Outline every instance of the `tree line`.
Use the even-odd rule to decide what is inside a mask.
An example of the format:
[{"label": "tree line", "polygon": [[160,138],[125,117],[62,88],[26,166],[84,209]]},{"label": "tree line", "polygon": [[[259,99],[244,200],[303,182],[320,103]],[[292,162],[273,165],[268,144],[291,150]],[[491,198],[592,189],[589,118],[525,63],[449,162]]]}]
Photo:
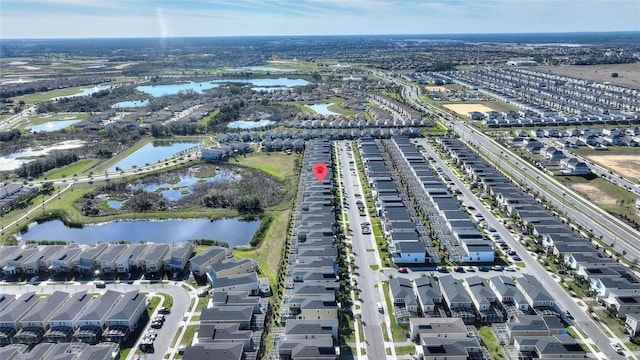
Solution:
[{"label": "tree line", "polygon": [[49,170],[68,165],[77,161],[78,161],[79,157],[74,151],[55,151],[49,155],[42,157],[40,157],[34,160],[23,164],[16,170],[16,174],[20,177],[27,178],[34,178],[42,175]]}]

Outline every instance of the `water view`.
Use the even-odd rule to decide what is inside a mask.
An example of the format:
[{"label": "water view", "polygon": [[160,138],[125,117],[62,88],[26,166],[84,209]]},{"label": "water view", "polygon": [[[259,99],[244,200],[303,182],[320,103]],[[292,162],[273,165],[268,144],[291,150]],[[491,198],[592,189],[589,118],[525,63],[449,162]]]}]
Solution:
[{"label": "water view", "polygon": [[[173,201],[178,200],[187,195],[191,194],[193,190],[193,186],[200,182],[217,183],[226,183],[234,181],[238,179],[239,175],[234,174],[231,170],[225,169],[218,169],[215,176],[206,178],[200,178],[188,175],[179,177],[179,181],[174,183],[159,182],[157,183],[146,183],[137,185],[132,188],[137,189],[142,189],[148,192],[156,192],[161,194],[165,199]],[[116,208],[110,204],[108,204],[112,207]]]},{"label": "water view", "polygon": [[72,119],[70,120],[66,120],[52,121],[37,125],[26,126],[25,128],[33,132],[46,132],[57,131],[72,125],[76,123],[82,121],[78,119]]},{"label": "water view", "polygon": [[288,88],[296,86],[303,86],[309,84],[309,82],[303,79],[297,79],[281,78],[273,79],[270,78],[266,79],[223,79],[206,82],[191,82],[177,84],[157,85],[152,85],[138,86],[137,90],[141,91],[156,97],[178,94],[181,91],[191,90],[201,94],[205,90],[211,89],[217,87],[222,83],[227,83],[231,82],[238,83],[248,83],[260,88],[269,89],[276,88]]},{"label": "water view", "polygon": [[36,157],[47,155],[53,150],[60,150],[76,148],[84,145],[84,140],[68,140],[56,144],[45,147],[41,147],[27,148],[17,152],[12,153],[6,156],[0,156],[0,171],[5,171],[14,170],[24,163],[31,161]]},{"label": "water view", "polygon": [[340,114],[329,110],[328,107],[335,104],[331,103],[320,103],[318,104],[311,104],[305,105],[305,106],[310,108],[316,112],[316,113],[324,115],[340,115]]},{"label": "water view", "polygon": [[183,151],[204,145],[202,142],[184,141],[186,142],[158,141],[154,141],[147,144],[111,167],[107,169],[108,172],[112,172],[155,163],[162,160],[168,159]]},{"label": "water view", "polygon": [[157,221],[145,220],[131,220],[91,225],[87,225],[80,229],[66,227],[61,221],[57,220],[35,225],[29,228],[28,232],[20,236],[21,241],[33,240],[37,241],[44,240],[61,240],[83,244],[90,244],[100,242],[115,242],[124,240],[134,244],[142,241],[160,243],[171,243],[203,238],[223,241],[232,246],[246,246],[259,226],[260,221],[243,221],[236,219],[223,219],[212,221],[208,219],[186,219],[182,220],[174,219]]},{"label": "water view", "polygon": [[263,127],[274,123],[274,122],[270,120],[266,120],[262,119],[264,120],[253,121],[245,120],[240,120],[232,122],[227,125],[228,128],[245,129],[253,129]]},{"label": "water view", "polygon": [[110,107],[118,109],[123,108],[128,108],[143,107],[148,105],[149,104],[149,100],[136,100],[132,101],[123,101],[114,104]]}]

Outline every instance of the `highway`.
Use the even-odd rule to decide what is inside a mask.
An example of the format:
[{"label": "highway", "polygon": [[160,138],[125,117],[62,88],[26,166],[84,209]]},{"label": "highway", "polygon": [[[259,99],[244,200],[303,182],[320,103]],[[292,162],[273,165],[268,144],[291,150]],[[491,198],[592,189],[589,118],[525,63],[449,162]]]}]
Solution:
[{"label": "highway", "polygon": [[456,121],[452,123],[454,131],[460,134],[463,140],[478,147],[485,157],[499,159],[499,164],[509,177],[515,178],[520,182],[537,192],[568,217],[584,228],[591,231],[595,237],[599,237],[607,244],[613,244],[613,248],[618,252],[625,255],[629,260],[640,259],[640,233],[622,221],[598,207],[571,189],[563,185],[552,176],[542,171],[533,165],[522,160],[508,149],[497,143],[485,135],[471,129],[462,121]]},{"label": "highway", "polygon": [[[422,100],[414,86],[399,83],[403,85],[403,95],[408,96],[406,99],[423,111],[430,114],[460,135],[463,141],[478,148],[481,154],[490,159],[500,159],[499,167],[503,168],[509,176],[516,176],[518,180],[539,193],[578,224],[588,230],[592,230],[594,236],[602,239],[604,243],[612,245],[615,250],[631,261],[640,260],[640,233],[619,219],[596,206],[571,189],[561,184],[551,176],[529,163],[524,161],[514,154],[507,148],[499,144],[491,138],[475,130],[464,121],[456,120],[449,114],[428,104]],[[392,79],[390,79],[398,84],[398,80]]]},{"label": "highway", "polygon": [[[570,296],[558,282],[559,276],[554,277],[534,258],[534,254],[530,253],[515,239],[513,234],[496,218],[480,199],[476,197],[466,185],[462,182],[442,159],[427,143],[426,139],[422,138],[415,141],[423,146],[428,155],[430,155],[449,177],[457,188],[461,190],[463,202],[467,207],[471,206],[482,215],[487,222],[488,227],[493,227],[510,248],[515,250],[525,264],[525,267],[517,272],[504,272],[503,275],[509,276],[520,273],[525,273],[534,276],[556,300],[558,309],[563,312],[568,310],[574,317],[573,323],[579,327],[587,334],[589,339],[599,348],[602,354],[598,354],[599,358],[614,359],[625,357],[616,353],[608,344],[611,340],[595,323],[587,314],[584,307],[580,307],[577,302],[582,300]],[[488,277],[498,275],[494,270],[489,272],[453,273],[454,277],[461,278],[472,276]],[[563,314],[563,318],[568,324],[573,322]]]}]

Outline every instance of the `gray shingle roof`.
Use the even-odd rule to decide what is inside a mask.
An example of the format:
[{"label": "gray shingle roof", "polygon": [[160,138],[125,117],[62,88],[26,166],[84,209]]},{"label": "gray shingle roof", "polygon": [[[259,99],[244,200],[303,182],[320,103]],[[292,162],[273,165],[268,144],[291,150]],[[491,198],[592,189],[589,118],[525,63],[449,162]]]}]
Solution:
[{"label": "gray shingle roof", "polygon": [[69,294],[65,292],[60,291],[56,291],[46,298],[42,300],[31,309],[20,321],[23,322],[39,322],[44,321],[52,316],[57,309],[66,302],[69,298]]},{"label": "gray shingle roof", "polygon": [[93,300],[93,297],[86,292],[88,291],[80,291],[82,292],[73,293],[66,302],[59,307],[53,315],[50,321],[70,321],[74,319],[79,316],[84,308]]}]

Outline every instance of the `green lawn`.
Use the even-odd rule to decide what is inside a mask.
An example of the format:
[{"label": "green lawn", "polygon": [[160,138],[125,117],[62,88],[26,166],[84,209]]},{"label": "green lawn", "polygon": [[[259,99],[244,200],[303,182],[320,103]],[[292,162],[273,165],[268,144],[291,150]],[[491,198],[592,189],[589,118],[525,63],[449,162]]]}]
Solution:
[{"label": "green lawn", "polygon": [[75,176],[87,176],[91,168],[97,164],[99,160],[95,159],[83,159],[76,162],[66,166],[59,168],[54,169],[47,172],[39,178],[39,180],[52,179],[71,178]]},{"label": "green lawn", "polygon": [[245,157],[236,157],[230,161],[246,166],[261,170],[266,172],[280,180],[284,180],[286,177],[293,176],[295,172],[294,165],[294,160],[298,155],[295,154],[289,155],[282,153],[260,152],[256,152],[249,154]]},{"label": "green lawn", "polygon": [[62,89],[58,89],[46,92],[41,92],[19,96],[13,98],[15,103],[22,101],[29,105],[48,101],[55,97],[73,95],[82,92],[82,89],[90,86],[83,86],[81,87],[74,87]]},{"label": "green lawn", "polygon": [[183,337],[181,341],[181,345],[191,345],[192,342],[195,334],[199,326],[197,325],[188,325],[184,333]]},{"label": "green lawn", "polygon": [[498,342],[494,334],[490,325],[482,325],[478,330],[481,340],[482,344],[490,351],[491,357],[494,360],[505,359],[503,348]]},{"label": "green lawn", "polygon": [[390,328],[391,327],[393,341],[396,342],[406,341],[405,332],[405,328],[399,324],[397,322],[393,313],[392,314],[393,309],[393,305],[388,295],[389,286],[388,282],[383,282],[383,291],[385,295],[385,300],[388,312],[390,310],[389,316],[391,320]]},{"label": "green lawn", "polygon": [[413,354],[415,351],[415,346],[411,345],[407,345],[403,346],[397,346],[395,347],[395,351],[396,355],[406,355]]},{"label": "green lawn", "polygon": [[274,211],[273,214],[274,217],[270,227],[267,231],[265,237],[259,247],[254,249],[236,248],[233,249],[234,258],[238,259],[250,257],[255,260],[258,265],[260,272],[266,275],[272,285],[277,283],[277,275],[281,265],[281,256],[287,234],[291,209],[281,211]]}]

